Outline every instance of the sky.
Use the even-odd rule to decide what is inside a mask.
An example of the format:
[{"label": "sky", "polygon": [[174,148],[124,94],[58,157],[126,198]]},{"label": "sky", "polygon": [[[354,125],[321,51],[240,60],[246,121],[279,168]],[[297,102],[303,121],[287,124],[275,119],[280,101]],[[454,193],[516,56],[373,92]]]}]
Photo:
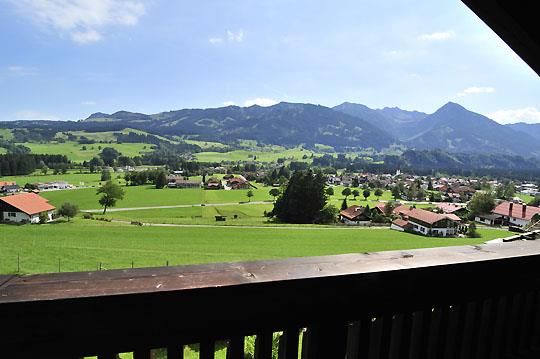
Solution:
[{"label": "sky", "polygon": [[80,120],[95,112],[111,113],[122,110],[146,113],[155,113],[186,108],[203,108],[230,105],[249,106],[255,104],[266,106],[282,101],[311,103],[334,106],[346,101],[364,104],[373,108],[394,107],[431,113],[450,100],[502,123],[523,122],[540,123],[540,79],[517,55],[459,0],[393,0],[383,1],[361,0],[146,0],[0,0],[0,120],[37,119]]}]

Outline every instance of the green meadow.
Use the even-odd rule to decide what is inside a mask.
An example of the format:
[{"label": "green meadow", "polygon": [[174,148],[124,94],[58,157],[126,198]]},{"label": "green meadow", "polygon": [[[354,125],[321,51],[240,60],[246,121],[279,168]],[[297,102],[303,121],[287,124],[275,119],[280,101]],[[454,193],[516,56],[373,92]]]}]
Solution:
[{"label": "green meadow", "polygon": [[21,273],[57,272],[60,264],[60,271],[83,271],[96,270],[101,265],[102,269],[125,268],[131,267],[132,262],[135,267],[174,265],[255,260],[365,252],[472,244],[480,243],[490,239],[507,236],[509,232],[497,230],[479,230],[483,238],[431,238],[384,229],[310,227],[283,228],[193,227],[169,227],[137,226],[76,218],[70,223],[63,222],[41,225],[0,225],[0,273],[13,273],[17,271],[17,256]]},{"label": "green meadow", "polygon": [[[100,147],[112,147],[119,151],[123,155],[132,157],[141,155],[142,153],[152,151],[152,144],[136,143],[99,143],[83,145],[76,142],[70,142],[68,141],[64,143],[55,142],[41,143],[23,143],[26,147],[30,148],[31,152],[37,154],[58,154],[65,155],[72,161],[77,162],[88,161],[99,154],[101,151]],[[84,145],[87,150],[82,150]]]},{"label": "green meadow", "polygon": [[[290,161],[311,161],[311,157],[315,153],[301,147],[297,147],[290,149],[280,146],[267,146],[265,147],[257,147],[253,149],[245,150],[236,150],[225,152],[202,152],[194,154],[198,161],[203,162],[212,162],[233,161],[253,161],[255,156],[257,162],[276,162],[280,157]],[[308,157],[304,160],[304,155]]]}]

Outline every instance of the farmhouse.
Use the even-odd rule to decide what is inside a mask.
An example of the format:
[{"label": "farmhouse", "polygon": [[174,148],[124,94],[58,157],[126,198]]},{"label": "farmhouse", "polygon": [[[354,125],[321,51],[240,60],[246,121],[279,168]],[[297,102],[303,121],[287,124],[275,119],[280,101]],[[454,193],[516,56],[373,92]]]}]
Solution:
[{"label": "farmhouse", "polygon": [[459,216],[463,216],[467,214],[467,209],[465,206],[461,205],[457,205],[450,203],[438,203],[436,206],[442,213],[447,214],[453,214]]},{"label": "farmhouse", "polygon": [[16,182],[8,181],[0,181],[0,193],[8,193],[6,194],[14,193],[18,192],[20,189]]},{"label": "farmhouse", "polygon": [[0,221],[4,221],[22,223],[39,223],[41,213],[46,214],[48,221],[52,220],[55,207],[49,204],[45,198],[33,193],[22,193],[4,197],[0,197]]},{"label": "farmhouse", "polygon": [[205,189],[210,190],[218,190],[222,188],[222,181],[215,177],[212,177],[208,179],[204,186]]},{"label": "farmhouse", "polygon": [[225,190],[226,189],[234,189],[232,190],[241,189],[250,189],[251,187],[250,183],[242,176],[237,176],[239,177],[234,177],[226,180]]},{"label": "farmhouse", "polygon": [[456,235],[458,232],[460,218],[453,214],[440,214],[403,205],[394,210],[395,213],[401,216],[401,218],[393,221],[390,229],[401,231],[410,230],[424,235],[444,237]]},{"label": "farmhouse", "polygon": [[502,219],[503,224],[515,226],[520,227],[524,227],[528,226],[535,215],[538,214],[540,215],[540,208],[532,206],[527,206],[526,204],[522,204],[505,201],[496,206],[492,213],[493,215],[498,216]]},{"label": "farmhouse", "polygon": [[171,175],[167,177],[167,182],[168,180],[167,186],[170,188],[199,188],[201,185],[201,181],[191,180],[186,179],[182,176]]},{"label": "farmhouse", "polygon": [[50,182],[42,183],[37,183],[35,184],[38,190],[42,191],[57,190],[61,190],[71,188],[71,187],[68,182],[62,181],[54,181]]},{"label": "farmhouse", "polygon": [[349,207],[344,210],[340,211],[339,216],[340,221],[345,224],[350,225],[364,225],[369,224],[370,220],[369,214],[366,210],[366,208],[358,205],[354,205]]}]

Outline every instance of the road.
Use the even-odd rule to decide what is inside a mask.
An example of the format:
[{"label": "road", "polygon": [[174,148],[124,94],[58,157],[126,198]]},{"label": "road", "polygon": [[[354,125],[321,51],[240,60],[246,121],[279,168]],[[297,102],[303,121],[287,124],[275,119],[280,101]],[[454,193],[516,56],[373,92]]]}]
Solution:
[{"label": "road", "polygon": [[[262,201],[254,201],[252,202],[232,202],[224,203],[202,204],[187,204],[179,205],[157,206],[134,207],[120,208],[108,208],[106,212],[134,211],[135,210],[161,209],[199,207],[203,206],[212,207],[220,206],[243,205],[266,204],[271,204],[274,202]],[[81,210],[81,212],[102,212],[103,208],[99,209]]]}]

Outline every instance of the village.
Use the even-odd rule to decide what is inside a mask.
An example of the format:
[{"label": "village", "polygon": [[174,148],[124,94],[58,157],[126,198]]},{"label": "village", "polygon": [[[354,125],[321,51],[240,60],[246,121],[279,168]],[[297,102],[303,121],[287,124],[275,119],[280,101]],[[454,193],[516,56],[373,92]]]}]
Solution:
[{"label": "village", "polygon": [[[393,174],[345,173],[340,175],[332,174],[326,176],[326,192],[329,198],[334,198],[341,207],[335,218],[336,226],[388,227],[392,230],[433,237],[475,236],[476,226],[503,227],[513,231],[528,231],[539,227],[540,211],[536,198],[540,193],[537,184],[528,182],[514,183],[482,178],[440,177],[429,177],[406,174],[399,172]],[[13,181],[0,181],[0,220],[5,223],[43,223],[53,221],[59,217],[54,206],[40,194],[55,191],[76,191],[87,186],[70,184],[65,179],[45,182],[19,184]],[[172,171],[166,175],[165,189],[187,189],[205,191],[236,191],[245,192],[250,201],[254,190],[268,190],[274,199],[282,193],[287,178],[281,177],[274,185],[266,172],[246,172],[242,174],[231,174],[228,168],[212,168],[201,176],[186,176],[183,170]],[[482,194],[490,194],[493,198],[484,211],[472,208],[471,201]],[[118,178],[133,179],[137,176],[137,169],[117,170]],[[226,221],[226,216],[216,215],[216,221]],[[110,178],[110,173],[106,176],[101,178]],[[115,170],[111,168],[103,172]]]}]

